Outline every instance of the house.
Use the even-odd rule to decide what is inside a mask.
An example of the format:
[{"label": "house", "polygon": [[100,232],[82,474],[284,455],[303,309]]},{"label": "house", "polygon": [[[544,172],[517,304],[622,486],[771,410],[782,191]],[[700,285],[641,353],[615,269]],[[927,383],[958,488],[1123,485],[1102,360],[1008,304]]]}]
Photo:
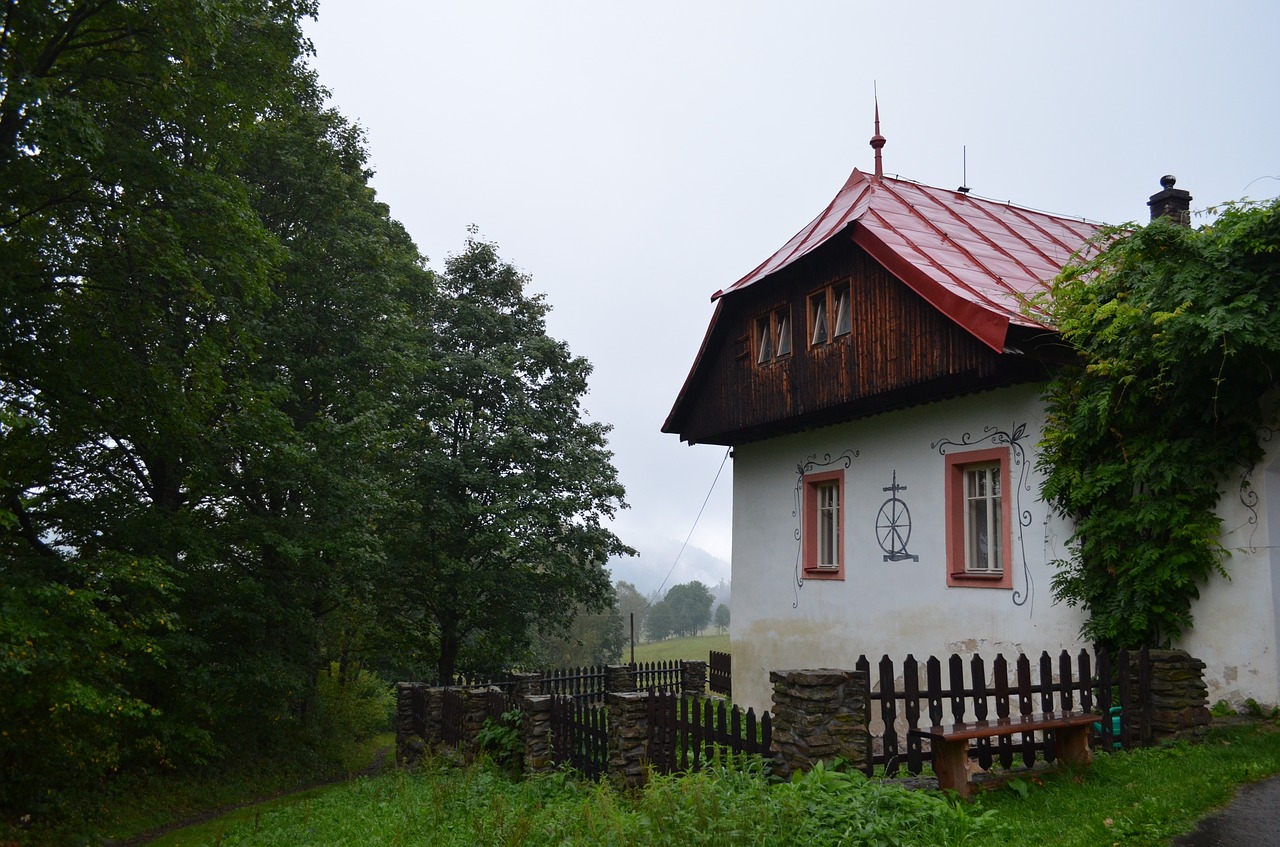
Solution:
[{"label": "house", "polygon": [[[733,649],[735,702],[762,709],[770,704],[769,671],[797,667],[852,667],[859,655],[906,657],[1079,650],[1082,612],[1052,601],[1053,560],[1065,557],[1072,529],[1041,500],[1036,450],[1045,417],[1039,386],[1067,352],[1052,330],[1034,319],[1027,303],[1099,229],[1099,225],[883,175],[877,123],[874,172],[855,170],[817,218],[751,272],[713,296],[715,311],[693,365],[663,429],[687,442],[726,445],[733,449]],[[1196,626],[1178,644],[1206,662],[1211,699],[1280,701],[1280,466],[1269,462],[1242,472],[1239,487],[1220,501],[1231,579],[1212,579],[1195,606]],[[1187,220],[1191,196],[1168,179],[1151,201],[1152,214]]]}]

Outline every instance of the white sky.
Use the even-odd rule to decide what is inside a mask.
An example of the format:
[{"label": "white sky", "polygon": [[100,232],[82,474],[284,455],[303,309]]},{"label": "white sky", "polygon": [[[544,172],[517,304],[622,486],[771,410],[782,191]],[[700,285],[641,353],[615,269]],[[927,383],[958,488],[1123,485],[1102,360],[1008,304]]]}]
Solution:
[{"label": "white sky", "polygon": [[[967,147],[967,183],[977,195],[1104,222],[1144,221],[1160,175],[1172,172],[1198,209],[1238,197],[1269,198],[1280,194],[1280,2],[1079,0],[1068,3],[990,2],[610,2],[322,0],[319,20],[307,28],[318,52],[312,63],[339,110],[366,130],[377,191],[437,268],[461,247],[471,222],[532,280],[553,307],[548,330],[596,366],[585,406],[592,418],[614,425],[611,444],[631,508],[620,515],[614,530],[642,556],[616,564],[614,575],[652,591],[667,575],[721,464],[724,448],[687,445],[659,431],[688,372],[713,311],[709,296],[755,267],[823,209],[854,166],[870,170],[874,80],[878,85],[886,172],[942,187],[959,187]],[[730,459],[668,587],[695,578],[712,585],[729,578],[732,463]]]}]

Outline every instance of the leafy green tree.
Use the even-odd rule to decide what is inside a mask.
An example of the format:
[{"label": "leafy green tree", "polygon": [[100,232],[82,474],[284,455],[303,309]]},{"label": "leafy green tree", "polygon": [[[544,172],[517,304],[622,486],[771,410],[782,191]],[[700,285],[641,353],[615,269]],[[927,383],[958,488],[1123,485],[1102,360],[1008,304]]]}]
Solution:
[{"label": "leafy green tree", "polygon": [[714,615],[714,623],[719,633],[722,634],[727,630],[730,624],[730,608],[722,603],[717,605]]},{"label": "leafy green tree", "polygon": [[674,611],[670,603],[663,599],[651,604],[645,617],[645,631],[650,641],[662,641],[676,633],[676,624]]},{"label": "leafy green tree", "polygon": [[1280,370],[1280,204],[1275,201],[1260,205],[1232,205],[1211,225],[1197,230],[1158,221],[1134,230],[1115,229],[1103,234],[1100,254],[1065,271],[1054,284],[1048,313],[1064,339],[1079,355],[1076,363],[1059,371],[1046,390],[1048,409],[1040,465],[1047,475],[1043,493],[1059,512],[1075,522],[1071,558],[1055,563],[1054,596],[1089,612],[1083,635],[1113,646],[1160,645],[1174,640],[1193,625],[1192,605],[1206,579],[1224,570],[1220,520],[1215,512],[1224,484],[1263,457],[1258,435],[1275,422],[1275,407],[1266,399]]},{"label": "leafy green tree", "polygon": [[645,632],[644,625],[645,616],[649,606],[649,601],[637,588],[633,583],[620,579],[615,586],[618,610],[622,622],[625,643],[630,644],[633,620],[637,639]]},{"label": "leafy green tree", "polygon": [[[35,811],[63,788],[135,761],[168,762],[208,755],[215,735],[188,717],[207,710],[201,699],[210,689],[198,673],[173,684],[183,667],[170,664],[186,644],[201,639],[175,611],[192,598],[190,575],[236,566],[222,556],[216,530],[226,504],[213,434],[224,429],[235,405],[233,386],[251,363],[257,340],[250,330],[270,300],[272,282],[282,256],[278,242],[255,215],[241,176],[249,135],[274,101],[290,99],[303,44],[298,18],[314,11],[313,3],[234,0],[217,4],[88,1],[5,4],[0,43],[0,361],[0,503],[0,584],[5,598],[0,687],[24,694],[8,699],[6,718],[33,729],[23,738],[0,737],[4,772],[24,774],[0,787],[5,809]],[[46,706],[63,713],[50,722]]]},{"label": "leafy green tree", "polygon": [[606,446],[607,425],[584,420],[580,404],[591,365],[545,332],[545,300],[525,292],[529,279],[499,257],[494,245],[476,239],[473,227],[464,252],[449,258],[440,281],[442,299],[429,325],[441,358],[423,391],[417,416],[407,424],[399,454],[405,463],[395,497],[402,508],[394,534],[398,597],[407,610],[421,610],[422,635],[437,646],[436,673],[447,679],[456,669],[491,670],[528,648],[532,631],[565,631],[579,606],[603,612],[613,599],[605,563],[610,556],[632,552],[603,524],[623,503],[623,492]]},{"label": "leafy green tree", "polygon": [[615,605],[601,612],[592,612],[581,606],[567,631],[556,635],[539,634],[535,637],[534,650],[534,660],[539,667],[567,668],[594,665],[615,664],[622,660],[626,642],[622,620]]},{"label": "leafy green tree", "polygon": [[673,631],[675,635],[692,636],[698,635],[711,621],[711,608],[714,601],[709,588],[699,581],[695,580],[688,583],[673,586],[668,592],[664,600],[671,608],[673,621]]}]

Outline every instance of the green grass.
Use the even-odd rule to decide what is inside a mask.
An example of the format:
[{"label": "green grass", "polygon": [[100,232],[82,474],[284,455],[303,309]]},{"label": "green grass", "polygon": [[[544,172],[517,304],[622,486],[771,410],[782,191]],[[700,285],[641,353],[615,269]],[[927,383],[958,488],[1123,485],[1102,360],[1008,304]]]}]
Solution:
[{"label": "green grass", "polygon": [[758,773],[722,771],[677,778],[659,778],[644,792],[618,792],[604,785],[579,783],[560,774],[513,783],[493,769],[477,766],[461,769],[436,761],[413,773],[394,772],[288,798],[156,843],[156,847],[343,845],[366,847],[400,844],[463,845],[665,845],[729,847],[797,843],[812,845],[1034,844],[1038,847],[1094,846],[1161,847],[1230,798],[1235,786],[1280,772],[1280,727],[1274,722],[1254,722],[1216,728],[1203,744],[1179,744],[1127,753],[1097,754],[1092,766],[1084,770],[1054,769],[1015,776],[1003,785],[979,793],[973,804],[955,804],[936,792],[916,791],[822,768],[797,783],[772,785]]},{"label": "green grass", "polygon": [[[637,643],[635,650],[635,658],[637,662],[644,662],[674,660],[696,660],[707,661],[709,651],[730,652],[729,638],[728,633],[669,639],[655,642]],[[624,648],[623,661],[630,661],[630,646]]]}]

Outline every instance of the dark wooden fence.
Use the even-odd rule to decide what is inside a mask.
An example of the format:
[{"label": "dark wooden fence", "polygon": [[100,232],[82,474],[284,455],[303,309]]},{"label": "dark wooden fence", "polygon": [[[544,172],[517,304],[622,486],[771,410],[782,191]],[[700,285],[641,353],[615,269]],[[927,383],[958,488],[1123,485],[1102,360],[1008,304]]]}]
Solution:
[{"label": "dark wooden fence", "polygon": [[725,701],[706,698],[683,697],[671,692],[650,691],[648,707],[649,757],[654,769],[660,773],[685,772],[701,768],[724,752],[769,756],[772,749],[772,726],[770,713],[764,712],[758,723],[754,710],[748,709],[745,715],[739,707],[728,707]]},{"label": "dark wooden fence", "polygon": [[721,694],[727,697],[732,697],[732,684],[731,653],[713,651],[709,651],[708,676],[708,684],[711,692]]},{"label": "dark wooden fence", "polygon": [[442,694],[440,738],[443,743],[456,748],[461,744],[465,736],[464,721],[465,705],[461,691],[454,689],[446,689]]},{"label": "dark wooden fence", "polygon": [[678,660],[659,661],[634,663],[632,667],[635,678],[635,690],[648,690],[652,689],[669,692],[678,692],[682,689],[683,679],[682,663]]},{"label": "dark wooden fence", "polygon": [[608,771],[608,731],[607,708],[588,699],[564,695],[554,695],[551,702],[552,759],[556,764],[569,766],[591,779],[598,779]]},{"label": "dark wooden fence", "polygon": [[596,703],[603,703],[607,685],[607,670],[605,666],[588,666],[579,668],[557,669],[547,669],[542,672],[542,691],[546,694],[565,696]]},{"label": "dark wooden fence", "polygon": [[[986,660],[976,654],[967,662],[954,654],[948,659],[945,683],[941,660],[931,656],[924,664],[922,681],[920,663],[909,655],[899,670],[887,655],[881,659],[874,674],[865,656],[860,657],[854,668],[868,673],[868,694],[873,740],[872,768],[883,765],[886,777],[893,777],[904,767],[909,774],[919,775],[923,763],[932,761],[932,754],[918,738],[910,738],[906,730],[926,726],[1077,709],[1109,716],[1112,705],[1122,706],[1119,737],[1113,735],[1111,719],[1100,719],[1095,746],[1150,744],[1150,700],[1147,650],[1136,652],[1120,651],[1114,661],[1104,652],[1099,652],[1096,662],[1085,649],[1074,658],[1065,650],[1055,660],[1046,652],[1042,653],[1035,669],[1025,653],[1018,656],[1012,668],[1002,654],[995,657],[988,672]],[[1037,756],[1054,761],[1052,732],[979,740],[971,753],[985,769],[997,760],[1004,768],[1012,767],[1017,756],[1029,768]]]}]

